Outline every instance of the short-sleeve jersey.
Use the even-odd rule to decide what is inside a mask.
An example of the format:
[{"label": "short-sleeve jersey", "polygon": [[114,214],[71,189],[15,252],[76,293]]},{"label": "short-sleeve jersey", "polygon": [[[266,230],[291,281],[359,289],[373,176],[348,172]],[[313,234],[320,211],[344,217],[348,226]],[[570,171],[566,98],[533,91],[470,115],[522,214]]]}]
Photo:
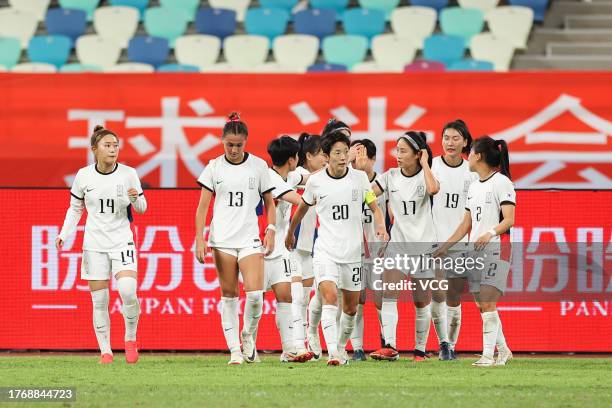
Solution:
[{"label": "short-sleeve jersey", "polygon": [[289,252],[286,248],[285,243],[285,238],[290,224],[292,204],[283,200],[282,197],[286,194],[293,191],[301,183],[302,175],[295,172],[289,172],[286,180],[276,171],[270,167],[269,171],[270,179],[273,187],[272,194],[275,201],[276,210],[275,237],[275,244],[274,251],[265,259],[273,259],[282,256],[289,256]]},{"label": "short-sleeve jersey", "polygon": [[[316,212],[314,208],[309,208],[307,212],[296,229],[296,249],[310,253],[313,251],[314,241],[316,231],[317,217]],[[307,170],[302,167],[296,167],[295,173],[302,175],[310,174]],[[298,190],[303,190],[303,185],[302,188],[298,187]]]},{"label": "short-sleeve jersey", "polygon": [[120,250],[128,245],[134,245],[132,231],[130,227],[130,222],[132,217],[130,200],[127,193],[129,189],[135,188],[141,196],[143,192],[139,178],[134,168],[117,163],[113,171],[106,173],[99,172],[95,164],[80,169],[77,173],[70,192],[75,199],[83,200],[87,213],[83,246],[84,250],[100,252],[109,252]]},{"label": "short-sleeve jersey", "polygon": [[[469,187],[472,182],[478,179],[477,173],[470,171],[468,163],[465,159],[458,166],[452,166],[447,163],[441,155],[433,159],[432,166],[432,172],[440,184],[440,191],[433,198],[432,214],[438,241],[445,241],[453,234],[464,217],[465,209],[465,204]],[[467,236],[460,241],[463,242],[467,241]]]},{"label": "short-sleeve jersey", "polygon": [[274,188],[270,180],[268,166],[264,160],[246,152],[243,161],[239,163],[232,163],[223,155],[211,160],[197,180],[200,185],[213,193],[215,198],[209,236],[209,246],[221,248],[238,248],[257,247],[261,246],[256,208],[263,194],[270,191]]},{"label": "short-sleeve jersey", "polygon": [[360,262],[362,253],[363,235],[363,225],[362,204],[371,188],[366,173],[349,167],[344,176],[337,178],[330,175],[328,169],[312,175],[308,179],[302,198],[307,205],[314,205],[319,222],[318,236],[314,246],[314,256],[322,256],[337,263],[351,263]]},{"label": "short-sleeve jersey", "polygon": [[[376,228],[374,218],[371,210],[365,202],[362,204],[363,208],[363,215],[364,231],[365,237],[367,242],[377,242],[381,240],[376,236]],[[384,219],[386,218],[386,209],[387,193],[386,191],[377,198],[377,204],[381,211]],[[370,180],[370,184],[381,178],[383,176],[378,174],[374,174],[374,177]]]},{"label": "short-sleeve jersey", "polygon": [[[474,242],[483,234],[500,223],[502,219],[501,208],[504,204],[516,205],[516,195],[513,184],[509,178],[500,173],[496,172],[485,180],[478,180],[472,183],[468,191],[467,199],[465,209],[470,212],[472,222],[471,231],[469,235],[469,241]],[[500,242],[500,236],[494,236],[490,242],[496,243]]]}]

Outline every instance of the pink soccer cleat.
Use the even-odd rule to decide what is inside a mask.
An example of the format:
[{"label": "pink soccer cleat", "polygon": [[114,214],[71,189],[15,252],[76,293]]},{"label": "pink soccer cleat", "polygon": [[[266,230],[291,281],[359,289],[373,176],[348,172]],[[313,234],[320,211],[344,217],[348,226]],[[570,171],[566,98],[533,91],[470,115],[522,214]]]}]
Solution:
[{"label": "pink soccer cleat", "polygon": [[126,341],[125,344],[125,352],[126,362],[129,364],[133,364],[137,362],[139,358],[138,350],[136,341]]}]

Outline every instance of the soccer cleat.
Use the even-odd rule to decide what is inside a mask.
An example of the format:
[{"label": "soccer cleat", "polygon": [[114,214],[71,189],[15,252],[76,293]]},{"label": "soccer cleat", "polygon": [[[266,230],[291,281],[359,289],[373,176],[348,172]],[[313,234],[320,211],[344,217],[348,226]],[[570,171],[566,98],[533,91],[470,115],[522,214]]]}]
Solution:
[{"label": "soccer cleat", "polygon": [[126,341],[125,344],[125,354],[126,362],[129,364],[133,364],[137,362],[139,358],[138,348],[137,345],[136,341]]},{"label": "soccer cleat", "polygon": [[337,353],[329,356],[327,363],[328,366],[333,366],[348,365],[348,359],[344,358],[340,352]]},{"label": "soccer cleat", "polygon": [[472,366],[483,367],[490,367],[495,365],[495,361],[492,357],[481,356],[481,358],[477,361],[473,363],[472,362]]},{"label": "soccer cleat", "polygon": [[450,350],[451,356],[451,360],[457,360],[458,358],[456,353],[454,349],[452,349]]},{"label": "soccer cleat", "polygon": [[238,351],[232,352],[231,353],[230,362],[229,360],[228,365],[241,365],[244,361],[244,359],[241,351],[239,349]]},{"label": "soccer cleat", "polygon": [[389,345],[385,345],[385,347],[371,353],[370,357],[375,360],[394,361],[399,360],[399,354],[397,350]]},{"label": "soccer cleat", "polygon": [[243,353],[244,361],[248,363],[253,363],[256,361],[257,355],[252,335],[248,335],[244,332],[241,332],[241,337]]},{"label": "soccer cleat", "polygon": [[367,359],[364,350],[359,349],[354,351],[352,358],[353,361],[366,361]]},{"label": "soccer cleat", "polygon": [[304,363],[308,361],[312,358],[312,353],[305,350],[303,350],[296,352],[283,352],[280,357],[280,362],[287,362]]},{"label": "soccer cleat", "polygon": [[447,342],[441,342],[440,345],[439,356],[439,360],[446,361],[452,360],[451,348]]},{"label": "soccer cleat", "polygon": [[420,350],[416,349],[414,350],[413,361],[416,362],[420,362],[424,361],[428,359],[428,357],[425,352],[424,352]]},{"label": "soccer cleat", "polygon": [[501,350],[500,351],[499,349],[497,358],[495,364],[501,366],[506,365],[507,362],[513,358],[512,352],[507,348]]},{"label": "soccer cleat", "polygon": [[310,333],[308,335],[308,346],[309,350],[313,353],[312,359],[313,361],[317,361],[321,358],[322,354],[322,350],[318,333],[314,335]]},{"label": "soccer cleat", "polygon": [[113,355],[108,353],[104,353],[106,354],[102,354],[99,360],[99,364],[109,364],[113,363]]}]

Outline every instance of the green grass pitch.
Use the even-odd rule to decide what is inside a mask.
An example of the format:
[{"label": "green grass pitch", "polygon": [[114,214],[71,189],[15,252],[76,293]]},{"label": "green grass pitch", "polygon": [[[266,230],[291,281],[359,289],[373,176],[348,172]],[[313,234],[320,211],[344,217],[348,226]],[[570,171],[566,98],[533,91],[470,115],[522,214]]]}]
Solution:
[{"label": "green grass pitch", "polygon": [[[441,362],[434,359],[420,363],[414,363],[404,357],[398,362],[352,362],[349,366],[327,367],[323,361],[300,364],[281,364],[276,356],[262,356],[263,363],[228,367],[226,363],[229,357],[224,355],[159,355],[143,353],[137,365],[126,365],[122,354],[116,354],[113,365],[103,366],[97,365],[97,356],[68,355],[44,356],[0,356],[0,386],[63,387],[76,386],[77,402],[73,406],[152,407],[196,406],[233,407],[368,407],[383,408],[401,406],[430,407],[612,407],[612,358],[515,358],[505,367],[477,368],[470,365],[476,359],[468,355],[455,362]],[[18,403],[11,406],[59,406],[52,403]]]}]

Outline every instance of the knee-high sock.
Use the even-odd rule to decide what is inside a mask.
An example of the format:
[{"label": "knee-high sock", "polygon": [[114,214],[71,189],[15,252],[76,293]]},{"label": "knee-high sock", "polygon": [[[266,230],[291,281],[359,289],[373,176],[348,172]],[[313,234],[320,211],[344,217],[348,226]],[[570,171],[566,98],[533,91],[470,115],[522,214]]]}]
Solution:
[{"label": "knee-high sock", "polygon": [[431,311],[432,321],[437,334],[439,343],[446,342],[448,343],[447,318],[447,311],[446,302],[440,302],[432,301],[431,306]]},{"label": "knee-high sock", "polygon": [[383,298],[382,306],[381,311],[381,317],[383,329],[383,334],[386,344],[396,349],[396,337],[398,318],[397,300],[393,299]]},{"label": "knee-high sock", "polygon": [[339,327],[340,327],[340,319],[342,315],[343,303],[343,298],[341,294],[339,292],[338,294],[338,306],[336,316],[336,326]]},{"label": "knee-high sock", "polygon": [[323,330],[323,332],[329,355],[332,356],[337,353],[337,343],[338,339],[337,335],[336,316],[337,311],[338,307],[334,305],[323,305],[321,315],[321,323]]},{"label": "knee-high sock", "polygon": [[[302,282],[291,282],[291,291],[292,301],[291,305],[292,323],[292,332],[295,348],[301,350],[305,348],[304,344],[305,344],[304,330],[302,316],[303,290]],[[277,314],[278,312],[278,306],[277,308]]]},{"label": "knee-high sock", "polygon": [[[380,333],[383,338],[384,338],[384,333],[383,329],[381,309],[376,308],[377,312],[377,313],[380,330]],[[382,306],[381,307],[382,309]]]},{"label": "knee-high sock", "polygon": [[339,334],[338,349],[344,350],[346,346],[348,340],[355,328],[356,315],[349,315],[343,312],[342,312],[340,320],[339,330]]},{"label": "knee-high sock", "polygon": [[221,321],[225,339],[229,350],[232,352],[240,351],[239,328],[239,297],[221,297]]},{"label": "knee-high sock", "polygon": [[314,296],[310,299],[309,306],[309,319],[308,328],[309,334],[314,336],[318,336],[318,326],[321,320],[322,314],[322,302],[321,295],[317,289]]},{"label": "knee-high sock", "polygon": [[303,336],[305,339],[307,334],[308,320],[308,315],[307,311],[310,300],[311,287],[304,286],[302,290],[302,299],[301,310],[302,316],[303,332]]},{"label": "knee-high sock", "polygon": [[[498,351],[500,350],[504,350],[508,349],[502,326],[501,318],[502,317],[498,317],[499,321],[499,327],[497,336],[496,341],[496,343]],[[499,316],[499,312],[498,315]]]},{"label": "knee-high sock", "polygon": [[[276,309],[276,324],[280,334],[282,346],[282,350],[285,352],[294,350],[294,340],[293,335],[294,333],[292,311],[292,304],[285,302],[278,302]],[[303,341],[301,348],[304,348]]]},{"label": "knee-high sock", "polygon": [[353,350],[363,350],[363,333],[364,329],[363,316],[363,309],[364,305],[358,304],[356,313],[355,318],[355,324],[350,339]]},{"label": "knee-high sock", "polygon": [[136,292],[137,290],[137,282],[135,278],[131,277],[122,277],[117,282],[118,290],[123,303],[122,308],[122,313],[124,317],[125,325],[125,341],[135,341],[136,339],[137,329],[140,312],[140,307]]},{"label": "knee-high sock", "polygon": [[254,291],[246,292],[246,298],[243,317],[244,321],[243,326],[243,331],[248,335],[252,336],[258,325],[259,321],[261,317],[263,304],[263,291],[259,290]]},{"label": "knee-high sock", "polygon": [[101,353],[102,354],[112,354],[110,343],[110,320],[108,308],[109,304],[109,288],[93,291],[91,293],[93,308],[93,324],[95,333]]},{"label": "knee-high sock", "polygon": [[430,328],[431,318],[431,304],[429,304],[423,308],[416,308],[415,320],[415,349],[424,352],[426,351],[426,346]]},{"label": "knee-high sock", "polygon": [[457,307],[447,306],[447,313],[448,331],[449,343],[454,350],[457,342],[460,331],[462,316],[462,310],[460,303]]},{"label": "knee-high sock", "polygon": [[484,312],[481,314],[483,322],[483,356],[486,357],[493,358],[496,342],[498,336],[499,328],[499,322],[500,324],[499,316],[497,311],[490,312]]}]

